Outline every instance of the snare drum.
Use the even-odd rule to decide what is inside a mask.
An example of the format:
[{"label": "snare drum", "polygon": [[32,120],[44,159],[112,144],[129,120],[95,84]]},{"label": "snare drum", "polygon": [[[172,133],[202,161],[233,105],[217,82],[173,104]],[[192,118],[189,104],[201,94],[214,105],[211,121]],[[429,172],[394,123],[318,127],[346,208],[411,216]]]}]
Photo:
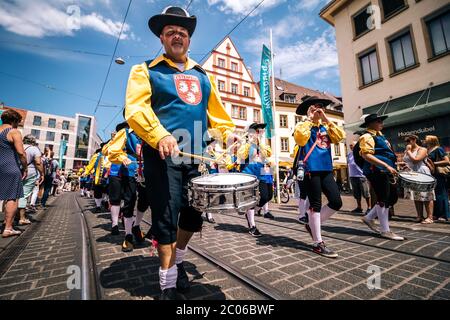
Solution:
[{"label": "snare drum", "polygon": [[408,189],[419,192],[429,192],[434,190],[436,185],[436,180],[433,176],[423,173],[410,171],[408,172],[399,172],[400,184],[403,188]]},{"label": "snare drum", "polygon": [[259,183],[256,177],[252,175],[239,173],[218,173],[195,178],[191,180],[189,188],[189,199],[192,206],[197,210],[203,212],[205,211],[213,213],[218,212],[234,212],[243,213],[256,206],[259,200]]}]

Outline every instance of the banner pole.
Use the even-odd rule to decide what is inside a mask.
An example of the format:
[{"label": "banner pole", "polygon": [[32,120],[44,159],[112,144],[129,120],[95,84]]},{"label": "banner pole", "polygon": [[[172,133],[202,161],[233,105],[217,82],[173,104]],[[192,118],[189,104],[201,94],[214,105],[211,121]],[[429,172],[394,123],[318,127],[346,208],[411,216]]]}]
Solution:
[{"label": "banner pole", "polygon": [[276,170],[276,180],[277,200],[278,205],[281,203],[280,194],[280,177],[279,164],[278,143],[278,139],[276,127],[276,114],[275,109],[276,111],[275,90],[275,84],[274,61],[273,46],[272,33],[272,29],[270,29],[270,41],[271,63],[271,76],[272,84],[271,82],[272,102],[272,107],[273,129],[273,136],[272,136],[274,143],[273,142],[274,150],[271,151],[275,154]]}]

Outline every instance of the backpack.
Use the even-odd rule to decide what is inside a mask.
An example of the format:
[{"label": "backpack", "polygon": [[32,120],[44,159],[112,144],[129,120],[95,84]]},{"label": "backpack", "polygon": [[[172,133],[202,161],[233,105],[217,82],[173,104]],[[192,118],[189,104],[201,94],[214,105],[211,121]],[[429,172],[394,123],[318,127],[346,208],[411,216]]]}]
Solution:
[{"label": "backpack", "polygon": [[44,175],[45,176],[47,177],[51,177],[53,172],[53,160],[51,159],[45,158],[44,160],[43,158]]},{"label": "backpack", "polygon": [[[363,169],[364,163],[365,163],[365,159],[361,156],[360,151],[360,142],[358,141],[353,148],[353,154],[354,160],[356,164],[359,168]],[[363,133],[365,134],[368,133],[367,131]]]}]

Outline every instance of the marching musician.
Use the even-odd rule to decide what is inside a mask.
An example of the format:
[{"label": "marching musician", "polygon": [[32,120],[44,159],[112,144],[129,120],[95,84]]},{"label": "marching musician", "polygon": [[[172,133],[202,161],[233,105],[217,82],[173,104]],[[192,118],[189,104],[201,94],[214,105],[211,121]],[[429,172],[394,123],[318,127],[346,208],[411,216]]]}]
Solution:
[{"label": "marching musician", "polygon": [[[369,181],[375,192],[377,201],[373,207],[362,220],[369,228],[378,233],[384,238],[400,241],[404,240],[404,238],[390,231],[389,222],[389,207],[393,207],[398,200],[396,178],[397,174],[396,166],[397,158],[389,142],[381,132],[383,128],[383,122],[388,116],[379,116],[376,114],[369,114],[364,119],[364,123],[359,126],[367,131],[360,137],[359,141],[360,155],[364,158],[363,173]],[[374,220],[377,216],[380,226],[380,230],[377,229]]]},{"label": "marching musician", "polygon": [[104,179],[105,169],[109,167],[110,164],[107,158],[102,152],[102,148],[106,143],[102,143],[99,149],[95,151],[88,164],[85,169],[85,175],[93,175],[93,183],[94,199],[96,206],[93,212],[98,213],[102,212],[102,199],[104,195],[105,183]]},{"label": "marching musician", "polygon": [[[242,144],[237,153],[240,162],[241,172],[256,176],[259,181],[259,188],[260,200],[256,208],[258,210],[271,200],[273,196],[273,177],[267,173],[267,166],[268,158],[272,155],[272,151],[270,147],[264,143],[263,133],[267,124],[253,123],[248,127],[248,142]],[[247,210],[246,217],[248,222],[250,234],[255,237],[259,237],[262,235],[256,227],[254,216],[255,216],[255,208]],[[268,212],[264,217],[273,219],[274,217]]]},{"label": "marching musician", "polygon": [[[221,102],[214,80],[210,78],[199,64],[187,57],[188,48],[197,23],[196,16],[190,16],[184,8],[169,6],[163,12],[150,18],[149,25],[151,30],[160,40],[166,51],[163,55],[133,67],[130,74],[126,96],[126,118],[130,126],[145,143],[144,154],[146,187],[152,213],[152,223],[151,232],[158,244],[158,254],[160,261],[159,279],[162,292],[160,299],[177,299],[177,290],[186,291],[191,286],[183,265],[184,256],[187,251],[187,245],[194,232],[201,231],[203,220],[200,213],[188,204],[188,184],[191,179],[200,175],[197,164],[192,162],[190,158],[181,162],[171,158],[181,150],[191,150],[199,155],[205,146],[203,137],[208,127],[217,128],[222,133],[222,142],[231,137],[235,127]],[[181,131],[189,134],[190,139],[175,139]]]},{"label": "marching musician", "polygon": [[[304,185],[310,204],[308,212],[308,223],[304,226],[310,234],[314,242],[313,247],[313,252],[331,258],[335,258],[339,255],[326,246],[321,237],[321,225],[326,221],[337,211],[341,208],[342,204],[339,190],[333,175],[333,168],[331,152],[331,143],[338,143],[345,138],[345,131],[327,119],[324,108],[332,102],[327,99],[322,99],[316,96],[305,96],[295,112],[299,115],[308,115],[308,120],[298,123],[295,128],[294,137],[296,143],[301,149],[299,156],[304,173]],[[322,206],[322,191],[328,199],[328,204]]]},{"label": "marching musician", "polygon": [[134,248],[134,243],[133,236],[138,244],[144,242],[144,235],[140,228],[140,224],[148,207],[147,199],[141,191],[138,203],[138,208],[136,218],[134,218],[134,210],[137,199],[137,193],[138,185],[136,177],[139,167],[139,162],[141,155],[141,146],[142,142],[132,129],[130,129],[127,122],[123,122],[117,129],[117,133],[110,143],[107,148],[107,154],[110,161],[115,165],[120,165],[119,172],[114,172],[110,183],[112,192],[110,196],[112,208],[114,206],[114,213],[111,207],[111,214],[114,214],[113,221],[117,222],[119,210],[116,209],[120,204],[121,199],[125,200],[122,209],[124,218],[125,234],[125,238],[122,244],[122,252],[131,252]]}]

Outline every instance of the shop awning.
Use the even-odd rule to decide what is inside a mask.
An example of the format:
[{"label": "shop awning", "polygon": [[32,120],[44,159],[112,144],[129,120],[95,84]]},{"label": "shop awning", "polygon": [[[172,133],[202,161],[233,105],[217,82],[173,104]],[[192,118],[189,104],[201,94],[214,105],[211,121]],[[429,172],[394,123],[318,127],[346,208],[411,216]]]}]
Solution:
[{"label": "shop awning", "polygon": [[[408,95],[369,107],[363,109],[364,114],[376,113],[388,115],[390,117],[384,121],[386,127],[397,125],[430,118],[438,117],[450,113],[450,81],[444,84],[419,91],[412,94]],[[345,129],[349,131],[361,130],[359,126],[363,121],[357,121],[359,122],[350,123],[345,125]]]}]

